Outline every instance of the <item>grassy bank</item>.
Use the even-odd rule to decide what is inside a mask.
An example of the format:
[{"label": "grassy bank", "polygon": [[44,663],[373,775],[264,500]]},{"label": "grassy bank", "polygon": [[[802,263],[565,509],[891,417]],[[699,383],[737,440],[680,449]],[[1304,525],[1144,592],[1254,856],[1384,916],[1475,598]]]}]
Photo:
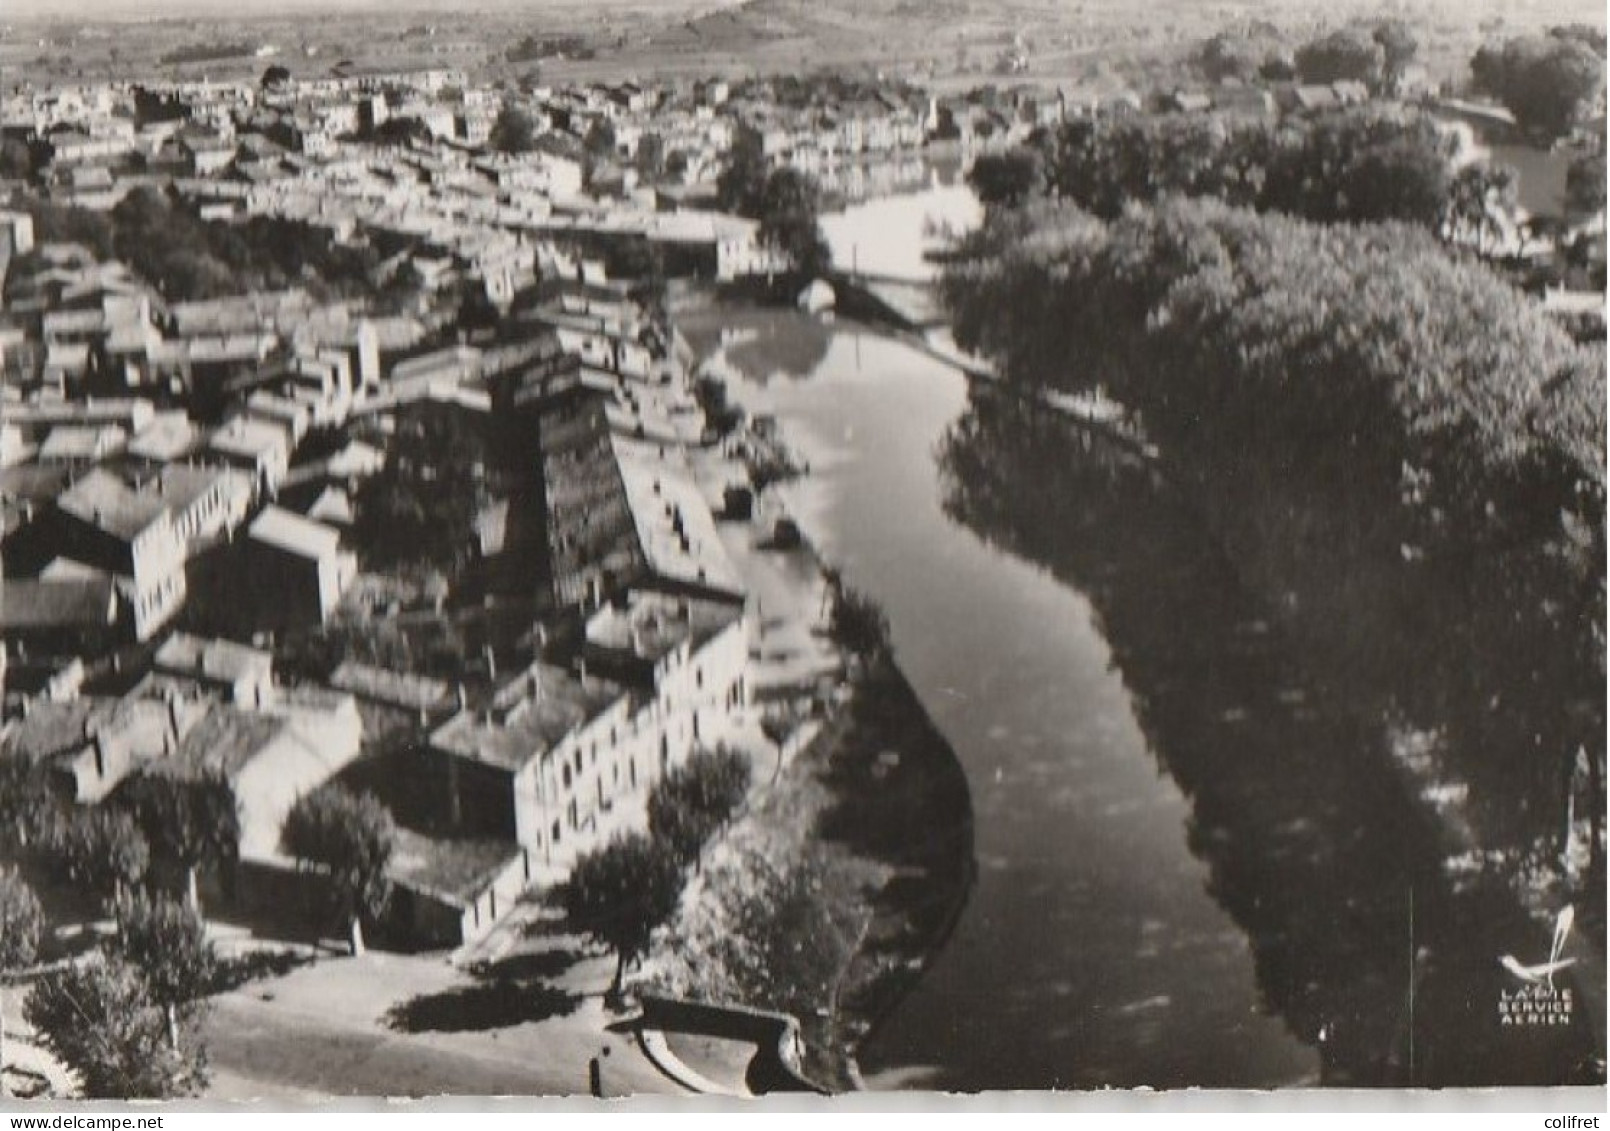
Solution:
[{"label": "grassy bank", "polygon": [[963,771],[898,669],[887,661],[862,674],[810,744],[754,795],[745,813],[707,858],[671,928],[660,936],[642,974],[642,983],[672,995],[788,1011],[801,1021],[807,1076],[836,1091],[855,1087],[854,1049],[866,1032],[912,983],[945,937],[965,898],[973,876],[971,803]]}]

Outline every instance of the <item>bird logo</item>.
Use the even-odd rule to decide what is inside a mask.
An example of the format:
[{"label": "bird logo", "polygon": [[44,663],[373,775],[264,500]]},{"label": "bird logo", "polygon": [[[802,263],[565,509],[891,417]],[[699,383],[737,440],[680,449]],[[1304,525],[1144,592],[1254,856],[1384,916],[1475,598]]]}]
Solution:
[{"label": "bird logo", "polygon": [[1511,955],[1503,955],[1499,961],[1503,968],[1518,979],[1530,985],[1546,984],[1550,991],[1554,991],[1554,974],[1571,966],[1576,962],[1576,958],[1560,958],[1574,922],[1574,906],[1568,905],[1557,914],[1548,960],[1540,964],[1524,965]]}]

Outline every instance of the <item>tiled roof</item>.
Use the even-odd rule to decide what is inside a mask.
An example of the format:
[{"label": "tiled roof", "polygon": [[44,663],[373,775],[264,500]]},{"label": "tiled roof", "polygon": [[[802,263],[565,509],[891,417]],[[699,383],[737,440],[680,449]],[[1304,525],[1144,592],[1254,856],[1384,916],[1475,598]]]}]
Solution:
[{"label": "tiled roof", "polygon": [[58,499],[58,505],[63,512],[123,540],[132,540],[164,518],[168,510],[166,502],[149,494],[135,491],[115,476],[101,469],[95,469],[65,491]]}]

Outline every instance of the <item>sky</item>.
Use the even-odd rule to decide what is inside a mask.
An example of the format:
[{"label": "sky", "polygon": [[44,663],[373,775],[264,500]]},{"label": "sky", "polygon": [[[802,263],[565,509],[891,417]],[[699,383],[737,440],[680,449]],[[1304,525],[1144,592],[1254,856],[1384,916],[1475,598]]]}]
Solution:
[{"label": "sky", "polygon": [[76,21],[102,19],[139,19],[183,16],[229,18],[310,13],[334,13],[382,9],[400,12],[440,12],[461,15],[468,11],[531,11],[617,7],[652,7],[702,9],[723,6],[719,0],[527,0],[70,0],[0,0],[0,20],[21,20],[48,17]]},{"label": "sky", "polygon": [[[247,18],[293,14],[357,12],[380,9],[405,13],[437,11],[456,15],[479,11],[539,13],[545,9],[659,8],[697,13],[730,6],[741,0],[0,0],[0,21],[51,18],[72,21],[106,19],[128,20],[180,17]],[[1484,9],[1508,10],[1520,17],[1530,8],[1571,11],[1573,17],[1601,25],[1605,17],[1602,0],[1486,0],[1473,6]],[[1407,8],[1448,8],[1452,0],[1407,0]],[[1301,6],[1305,0],[1262,0],[1270,9],[1290,9]],[[1052,4],[1074,5],[1080,0],[1051,0]],[[1186,3],[1213,3],[1217,0],[1174,0]],[[1323,7],[1326,0],[1306,0],[1316,8]],[[1252,11],[1261,5],[1253,0]]]}]

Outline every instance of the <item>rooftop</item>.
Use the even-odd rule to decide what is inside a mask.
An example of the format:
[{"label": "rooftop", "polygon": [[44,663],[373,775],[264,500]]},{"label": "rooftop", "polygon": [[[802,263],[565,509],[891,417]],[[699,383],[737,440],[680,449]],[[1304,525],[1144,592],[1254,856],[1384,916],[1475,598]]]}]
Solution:
[{"label": "rooftop", "polygon": [[607,603],[587,621],[586,642],[597,647],[631,654],[642,659],[657,661],[687,641],[696,649],[742,616],[741,609],[732,603],[698,598],[679,598],[652,591],[634,589],[623,606]]},{"label": "rooftop", "polygon": [[215,450],[230,455],[254,457],[265,451],[286,446],[287,438],[282,428],[267,422],[243,417],[235,417],[213,435],[209,444]]},{"label": "rooftop", "polygon": [[395,671],[350,660],[342,663],[329,678],[330,685],[359,697],[414,710],[427,710],[441,707],[450,702],[451,690],[444,681],[411,673]]},{"label": "rooftop", "polygon": [[101,459],[125,446],[126,434],[121,427],[113,425],[65,425],[53,428],[39,450],[38,460],[46,462]]},{"label": "rooftop", "polygon": [[209,710],[206,716],[189,731],[170,761],[172,770],[182,774],[214,769],[232,779],[265,748],[293,725],[288,719],[275,715],[219,705]]},{"label": "rooftop", "polygon": [[340,534],[332,528],[274,505],[267,506],[249,528],[250,536],[254,539],[296,555],[316,559],[332,556],[339,551]]},{"label": "rooftop", "polygon": [[453,755],[515,773],[616,702],[624,692],[616,683],[592,677],[580,678],[561,668],[539,663],[500,690],[490,711],[462,711],[432,734],[432,746]]},{"label": "rooftop", "polygon": [[737,595],[744,593],[743,583],[720,540],[708,503],[680,459],[660,455],[657,446],[611,436],[639,542],[651,571],[660,578]]},{"label": "rooftop", "polygon": [[270,676],[273,663],[272,654],[222,639],[206,639],[178,631],[160,647],[154,657],[156,667],[178,675],[199,676],[209,680],[230,683],[252,675]]},{"label": "rooftop", "polygon": [[460,904],[471,903],[520,852],[518,844],[504,841],[432,838],[405,828],[398,828],[388,869],[389,878],[395,883]]},{"label": "rooftop", "polygon": [[236,471],[221,467],[175,463],[164,466],[155,478],[155,490],[164,502],[181,510],[188,507],[223,481],[233,481],[238,491],[250,492],[250,484]]},{"label": "rooftop", "polygon": [[63,512],[123,540],[132,540],[166,517],[168,507],[163,500],[148,494],[135,491],[114,475],[101,469],[95,469],[61,494],[57,503]]},{"label": "rooftop", "polygon": [[109,576],[86,579],[25,579],[7,578],[0,588],[0,630],[6,633],[59,628],[104,628],[115,622],[114,583]]},{"label": "rooftop", "polygon": [[180,458],[193,450],[197,439],[195,426],[183,411],[159,412],[155,419],[132,438],[127,449],[134,456],[163,461]]}]

